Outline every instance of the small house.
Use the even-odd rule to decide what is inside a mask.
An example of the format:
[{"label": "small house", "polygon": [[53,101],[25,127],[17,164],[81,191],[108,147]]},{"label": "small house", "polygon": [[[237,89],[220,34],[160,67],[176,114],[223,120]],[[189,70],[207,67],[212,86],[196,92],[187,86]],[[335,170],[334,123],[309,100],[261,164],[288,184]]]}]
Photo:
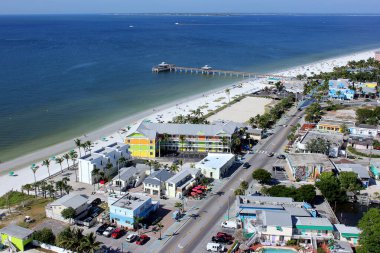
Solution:
[{"label": "small house", "polygon": [[7,245],[12,251],[23,251],[25,250],[25,246],[32,242],[32,235],[34,231],[29,229],[24,228],[13,224],[11,224],[1,229],[0,230],[1,240],[2,244]]}]

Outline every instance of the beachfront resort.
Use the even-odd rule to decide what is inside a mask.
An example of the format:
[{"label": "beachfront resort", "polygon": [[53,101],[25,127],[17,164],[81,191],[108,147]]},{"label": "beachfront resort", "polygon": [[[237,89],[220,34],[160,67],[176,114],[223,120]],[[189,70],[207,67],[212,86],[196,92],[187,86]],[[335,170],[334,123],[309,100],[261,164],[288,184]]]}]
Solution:
[{"label": "beachfront resort", "polygon": [[[152,114],[122,127],[116,132],[96,140],[83,137],[75,139],[75,148],[60,154],[51,154],[41,162],[35,162],[22,170],[13,170],[0,179],[3,191],[0,230],[1,237],[0,250],[40,252],[47,250],[58,252],[69,250],[76,252],[107,252],[111,250],[134,252],[319,252],[335,252],[350,253],[360,249],[372,253],[371,238],[378,232],[371,230],[368,220],[377,217],[375,226],[379,226],[380,180],[380,121],[379,90],[377,80],[380,65],[372,51],[356,55],[364,57],[363,61],[353,63],[354,57],[345,57],[291,69],[286,72],[240,81],[228,87]],[[366,207],[368,211],[355,220],[343,209],[343,205],[352,207]],[[203,72],[213,75],[209,66]],[[86,245],[81,241],[90,241],[92,245]]]}]

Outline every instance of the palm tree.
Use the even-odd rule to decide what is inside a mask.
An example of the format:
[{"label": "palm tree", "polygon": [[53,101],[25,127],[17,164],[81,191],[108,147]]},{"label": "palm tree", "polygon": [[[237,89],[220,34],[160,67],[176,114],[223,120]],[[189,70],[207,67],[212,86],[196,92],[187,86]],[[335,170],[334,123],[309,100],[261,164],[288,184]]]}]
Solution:
[{"label": "palm tree", "polygon": [[79,155],[81,158],[81,147],[83,147],[83,145],[80,139],[76,139],[74,140],[76,147],[77,145],[77,147],[79,151]]},{"label": "palm tree", "polygon": [[40,188],[42,192],[43,197],[46,198],[47,186],[47,182],[45,181],[40,181]]},{"label": "palm tree", "polygon": [[178,172],[179,170],[179,166],[175,164],[172,164],[170,167],[170,171],[174,172]]},{"label": "palm tree", "polygon": [[75,176],[76,182],[78,181],[77,174],[77,168],[75,168],[75,162],[78,156],[76,152],[77,151],[72,150],[69,154],[71,160],[72,160],[75,173]]},{"label": "palm tree", "polygon": [[70,168],[69,163],[70,155],[67,153],[63,155],[63,158],[67,161],[68,171]]},{"label": "palm tree", "polygon": [[139,234],[140,224],[144,219],[144,217],[140,217],[134,216],[134,220],[133,224],[136,229],[137,229],[137,233]]},{"label": "palm tree", "polygon": [[162,240],[162,236],[161,232],[163,227],[165,227],[161,224],[163,223],[158,223],[157,226],[159,228],[159,232],[160,232],[158,240]]},{"label": "palm tree", "polygon": [[35,195],[37,198],[37,190],[36,183],[37,185],[36,175],[36,171],[37,171],[39,167],[34,164],[31,166],[32,173],[33,171],[34,179],[34,183]]},{"label": "palm tree", "polygon": [[64,187],[65,189],[65,185],[66,185],[64,181],[62,180],[58,181],[55,182],[55,186],[58,192],[59,191],[60,191],[60,195],[62,198]]},{"label": "palm tree", "polygon": [[[113,167],[112,163],[108,162],[105,167],[106,172],[112,169]],[[110,174],[106,173],[107,180],[108,178],[109,180]]]},{"label": "palm tree", "polygon": [[[165,149],[164,147],[165,153],[167,150],[167,144],[169,140],[169,135],[166,133],[165,132],[162,136],[162,140],[160,141],[163,141],[165,145]],[[161,142],[160,143],[161,145]]]},{"label": "palm tree", "polygon": [[71,193],[69,192],[73,190],[73,187],[69,185],[65,185],[64,189],[66,193],[67,194]]},{"label": "palm tree", "polygon": [[46,189],[48,193],[50,198],[53,198],[55,191],[54,186],[52,184],[48,184],[46,187]]},{"label": "palm tree", "polygon": [[179,160],[178,163],[181,167],[181,171],[182,170],[183,164],[183,160]]},{"label": "palm tree", "polygon": [[174,206],[174,207],[179,209],[178,210],[181,214],[182,207],[183,209],[183,204],[180,202],[176,202]]},{"label": "palm tree", "polygon": [[154,164],[154,161],[152,160],[146,160],[145,163],[145,165],[149,166],[150,172],[151,175],[151,169]]},{"label": "palm tree", "polygon": [[55,160],[56,164],[59,164],[61,169],[61,173],[63,173],[62,164],[64,160],[62,157],[56,157]]},{"label": "palm tree", "polygon": [[[93,181],[95,180],[93,179],[96,179],[95,181],[97,181],[99,185],[99,180],[97,180],[97,175],[98,177],[100,174],[100,169],[99,169],[95,167],[92,171],[91,173],[93,178],[92,182]],[[94,184],[94,192],[95,190],[95,182]],[[99,186],[98,184],[98,188],[99,190]]]},{"label": "palm tree", "polygon": [[229,102],[230,104],[230,89],[228,88],[226,88],[225,91],[226,94]]},{"label": "palm tree", "polygon": [[23,192],[24,190],[28,192],[27,193],[29,196],[29,192],[33,189],[33,186],[30,184],[27,184],[23,185],[21,189],[22,189]]},{"label": "palm tree", "polygon": [[50,166],[50,162],[49,159],[45,159],[44,161],[43,159],[42,166],[46,166],[48,170],[49,178],[51,177],[49,166]]},{"label": "palm tree", "polygon": [[229,150],[229,146],[230,142],[228,138],[229,137],[223,136],[222,139],[223,151],[225,146],[226,147],[227,145],[227,152]]},{"label": "palm tree", "polygon": [[88,151],[90,151],[91,153],[91,148],[92,142],[88,140],[89,141],[84,142],[83,145],[83,147],[86,155],[87,150]]},{"label": "palm tree", "polygon": [[78,251],[78,252],[93,253],[97,252],[100,248],[100,247],[103,243],[96,240],[96,235],[92,232],[83,237],[80,243],[80,245]]}]

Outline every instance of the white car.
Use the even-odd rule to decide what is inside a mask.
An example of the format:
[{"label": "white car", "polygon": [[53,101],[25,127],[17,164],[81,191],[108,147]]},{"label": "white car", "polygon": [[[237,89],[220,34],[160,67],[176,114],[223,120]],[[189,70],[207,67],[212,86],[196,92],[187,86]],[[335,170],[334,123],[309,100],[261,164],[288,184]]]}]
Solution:
[{"label": "white car", "polygon": [[138,239],[138,235],[136,234],[130,234],[126,237],[126,241],[129,242],[133,242]]},{"label": "white car", "polygon": [[114,227],[109,227],[103,232],[103,236],[108,237],[110,237],[113,231],[114,231]]},{"label": "white car", "polygon": [[216,252],[223,252],[225,251],[225,247],[222,245],[218,243],[208,243],[207,246],[207,251]]}]

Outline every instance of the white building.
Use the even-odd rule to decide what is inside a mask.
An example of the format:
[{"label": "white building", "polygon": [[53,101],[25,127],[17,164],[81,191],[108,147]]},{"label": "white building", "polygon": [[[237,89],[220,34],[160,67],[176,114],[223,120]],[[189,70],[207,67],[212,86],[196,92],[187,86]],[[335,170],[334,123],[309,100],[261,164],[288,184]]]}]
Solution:
[{"label": "white building", "polygon": [[182,198],[191,188],[193,186],[197,183],[197,180],[201,174],[199,169],[195,168],[185,168],[172,177],[167,180],[166,183],[166,195],[170,198]]},{"label": "white building", "polygon": [[53,202],[48,204],[45,209],[47,217],[61,221],[68,222],[68,220],[64,219],[61,214],[63,210],[70,207],[74,209],[76,213],[76,217],[74,218],[80,218],[86,215],[89,207],[88,201],[88,197],[84,195],[76,194],[77,195],[70,194],[62,197],[63,198],[58,199]]},{"label": "white building", "polygon": [[273,244],[280,243],[280,244],[285,243],[292,238],[293,231],[293,227],[292,218],[291,214],[285,211],[272,211],[266,210],[264,211],[258,211],[256,218],[256,227],[261,235],[260,239],[266,242],[268,241]]},{"label": "white building", "polygon": [[308,152],[307,148],[308,144],[309,143],[314,140],[318,140],[319,139],[324,140],[330,144],[330,147],[327,154],[330,157],[338,157],[340,149],[343,144],[344,140],[342,139],[344,138],[343,134],[339,133],[322,132],[318,131],[308,131],[296,144],[297,151],[301,152],[306,153]]},{"label": "white building", "polygon": [[144,179],[145,177],[145,171],[141,171],[137,166],[132,166],[130,167],[124,167],[120,169],[118,174],[112,179],[112,186],[123,191],[127,189],[136,187],[140,185]]},{"label": "white building", "polygon": [[201,170],[201,172],[205,177],[210,178],[219,179],[223,178],[223,177],[234,162],[235,158],[235,155],[231,154],[223,153],[222,154],[218,153],[208,153],[208,156],[206,157],[195,165],[195,167]]},{"label": "white building", "polygon": [[152,174],[148,176],[148,177],[144,179],[143,184],[144,192],[153,195],[157,195],[161,196],[162,194],[166,196],[166,183],[170,178],[174,176],[174,173],[171,172],[164,169],[161,170],[152,172]]},{"label": "white building", "polygon": [[335,227],[339,234],[339,237],[341,241],[345,241],[350,243],[354,245],[354,246],[358,246],[359,244],[359,238],[362,231],[358,228],[357,227],[347,226],[343,224],[334,224]]},{"label": "white building", "polygon": [[363,136],[367,137],[371,137],[375,138],[376,137],[378,133],[378,129],[377,126],[370,125],[366,124],[361,124],[357,126],[352,126],[354,127],[350,128],[350,134],[355,135]]},{"label": "white building", "polygon": [[364,166],[360,164],[344,163],[336,163],[335,165],[339,173],[344,172],[353,172],[357,174],[358,175],[358,179],[360,180],[362,184],[365,188],[369,186],[369,180],[370,178],[368,170]]},{"label": "white building", "polygon": [[[130,160],[131,158],[130,152],[128,151],[129,145],[122,143],[114,143],[93,152],[82,157],[78,159],[78,172],[79,182],[90,184],[95,184],[95,179],[93,175],[92,176],[92,171],[96,168],[106,173],[107,175],[111,175],[117,171],[118,161],[120,157],[124,157],[126,160]],[[108,163],[112,163],[112,169],[105,172],[105,168]]]}]

